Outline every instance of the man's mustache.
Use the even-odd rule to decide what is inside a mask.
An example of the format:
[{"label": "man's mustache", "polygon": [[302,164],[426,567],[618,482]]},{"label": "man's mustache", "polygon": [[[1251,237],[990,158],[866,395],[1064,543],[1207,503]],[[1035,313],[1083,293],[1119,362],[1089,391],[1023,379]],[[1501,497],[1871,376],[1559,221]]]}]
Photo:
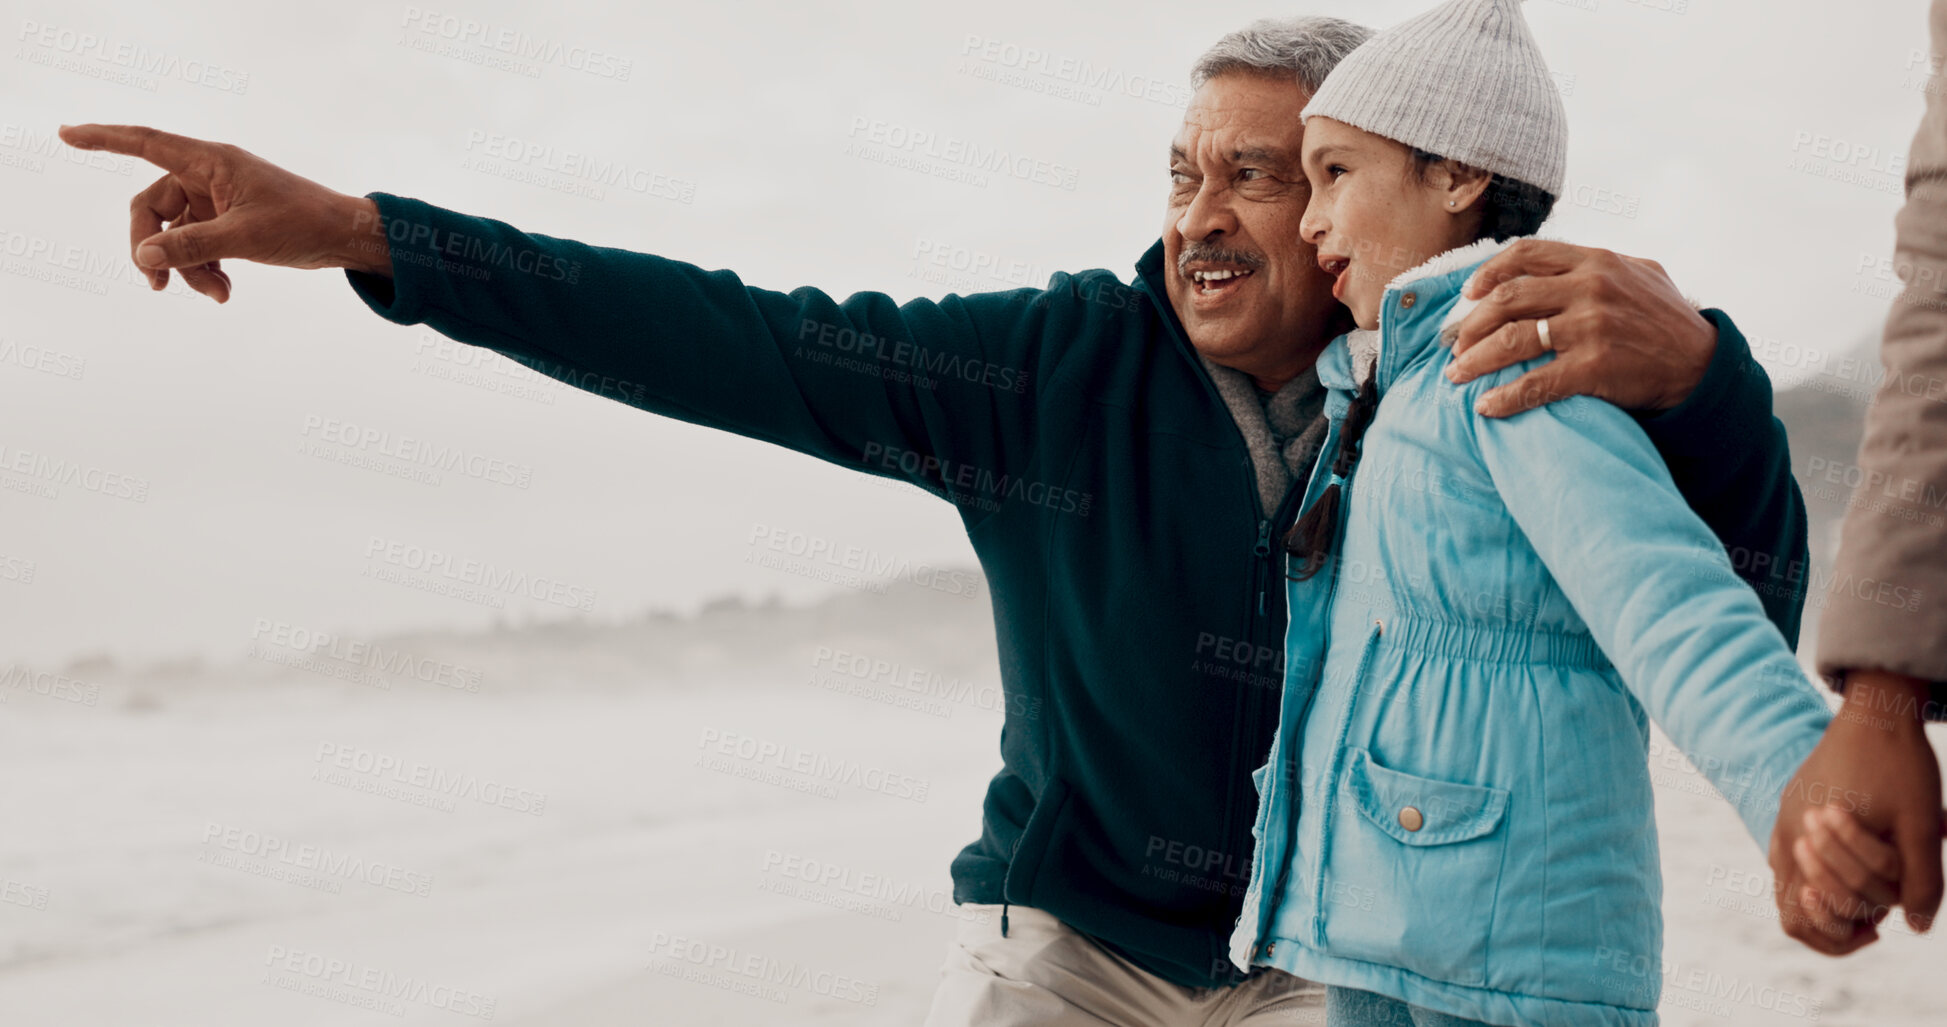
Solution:
[{"label": "man's mustache", "polygon": [[1233,250],[1206,244],[1189,244],[1178,256],[1178,271],[1180,276],[1188,276],[1188,266],[1196,261],[1236,265],[1248,270],[1257,270],[1268,262],[1263,255],[1249,251]]}]

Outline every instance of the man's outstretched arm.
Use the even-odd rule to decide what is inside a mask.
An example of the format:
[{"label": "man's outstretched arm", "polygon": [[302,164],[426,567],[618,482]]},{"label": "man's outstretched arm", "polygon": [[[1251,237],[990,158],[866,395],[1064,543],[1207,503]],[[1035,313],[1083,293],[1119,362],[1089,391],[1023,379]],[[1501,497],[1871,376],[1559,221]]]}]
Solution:
[{"label": "man's outstretched arm", "polygon": [[827,460],[924,483],[950,481],[961,467],[996,474],[1015,471],[1032,438],[1037,385],[1054,353],[1038,340],[1078,334],[1080,307],[1033,289],[897,303],[883,293],[859,292],[841,300],[814,288],[779,291],[749,286],[730,270],[710,270],[660,256],[553,237],[388,193],[373,193],[379,216],[373,230],[390,243],[391,277],[347,269],[348,282],[376,313],[399,324],[426,323],[449,337],[491,349],[574,386],[656,413],[792,448]]},{"label": "man's outstretched arm", "polygon": [[644,409],[786,446],[824,459],[943,491],[956,474],[1014,475],[1024,472],[1048,358],[1039,340],[1077,335],[1088,312],[1073,278],[1062,276],[1050,287],[897,304],[881,293],[860,293],[841,301],[812,288],[781,292],[747,286],[735,275],[646,254],[542,235],[385,193],[349,197],[285,170],[239,148],[133,126],[63,126],[62,139],[77,147],[139,155],[169,172],[131,202],[131,256],[160,289],[173,268],[196,290],[226,302],[232,285],[220,262],[231,258],[297,268],[340,268],[374,311],[400,324],[426,323],[455,339],[491,348],[553,377]]}]

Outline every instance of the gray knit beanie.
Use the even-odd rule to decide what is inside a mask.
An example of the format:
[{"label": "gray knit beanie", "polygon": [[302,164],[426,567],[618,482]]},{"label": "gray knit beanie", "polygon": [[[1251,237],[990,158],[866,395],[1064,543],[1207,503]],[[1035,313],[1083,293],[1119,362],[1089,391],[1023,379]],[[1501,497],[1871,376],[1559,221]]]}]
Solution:
[{"label": "gray knit beanie", "polygon": [[1303,119],[1324,115],[1374,134],[1534,186],[1560,197],[1564,186],[1567,137],[1566,115],[1560,96],[1516,0],[1453,0],[1376,34],[1338,63],[1301,113]]}]

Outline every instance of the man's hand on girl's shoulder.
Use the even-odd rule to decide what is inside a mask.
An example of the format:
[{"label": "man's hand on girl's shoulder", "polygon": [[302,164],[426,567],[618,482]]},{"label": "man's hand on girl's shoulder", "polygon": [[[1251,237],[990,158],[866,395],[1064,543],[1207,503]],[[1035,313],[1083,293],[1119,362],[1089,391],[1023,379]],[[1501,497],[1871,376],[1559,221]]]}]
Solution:
[{"label": "man's hand on girl's shoulder", "polygon": [[[1682,403],[1701,382],[1717,347],[1717,328],[1694,308],[1658,263],[1604,250],[1539,239],[1520,239],[1480,266],[1462,295],[1482,301],[1463,319],[1447,375],[1459,384],[1554,351],[1556,358],[1481,396],[1477,410],[1486,417],[1505,417],[1574,395],[1591,395],[1632,411],[1661,411]],[[1548,320],[1548,346],[1544,347],[1538,321]]]}]

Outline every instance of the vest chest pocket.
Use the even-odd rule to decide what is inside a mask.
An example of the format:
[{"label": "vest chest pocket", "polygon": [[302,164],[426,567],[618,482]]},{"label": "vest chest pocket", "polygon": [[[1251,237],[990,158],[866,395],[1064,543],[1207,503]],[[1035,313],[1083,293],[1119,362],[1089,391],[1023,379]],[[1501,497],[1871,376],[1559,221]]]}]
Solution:
[{"label": "vest chest pocket", "polygon": [[1395,966],[1432,979],[1466,985],[1483,984],[1507,835],[1502,826],[1510,796],[1508,790],[1406,774],[1379,764],[1365,748],[1347,750],[1347,767],[1340,791],[1341,808],[1335,817],[1320,905],[1326,945],[1331,954]]}]

